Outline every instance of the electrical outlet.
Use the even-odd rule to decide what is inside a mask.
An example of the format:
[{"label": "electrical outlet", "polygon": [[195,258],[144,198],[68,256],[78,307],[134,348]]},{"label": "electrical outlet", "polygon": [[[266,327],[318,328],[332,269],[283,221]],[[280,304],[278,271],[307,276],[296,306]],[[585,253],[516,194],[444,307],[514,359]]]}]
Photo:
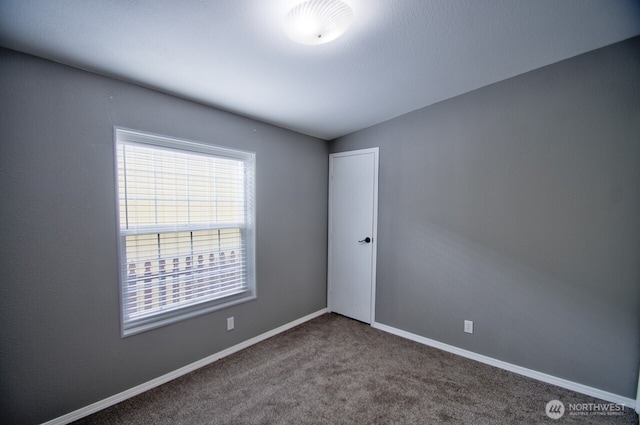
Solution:
[{"label": "electrical outlet", "polygon": [[231,317],[227,318],[227,331],[230,331],[234,329],[234,317]]},{"label": "electrical outlet", "polygon": [[473,321],[468,320],[464,320],[464,332],[466,333],[473,334]]}]

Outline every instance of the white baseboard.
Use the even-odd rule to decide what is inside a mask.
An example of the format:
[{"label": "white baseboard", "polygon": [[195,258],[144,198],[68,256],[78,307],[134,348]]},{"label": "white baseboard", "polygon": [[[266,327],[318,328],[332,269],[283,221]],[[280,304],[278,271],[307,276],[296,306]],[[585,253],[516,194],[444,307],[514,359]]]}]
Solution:
[{"label": "white baseboard", "polygon": [[325,308],[298,319],[224,350],[154,379],[122,392],[54,419],[44,423],[41,425],[65,425],[135,396],[214,362],[239,351],[306,322],[327,313],[327,309]]},{"label": "white baseboard", "polygon": [[373,322],[372,327],[407,339],[464,357],[535,379],[580,393],[591,396],[613,403],[624,405],[637,410],[636,400],[608,392],[564,379],[509,363],[440,342],[376,322]]}]

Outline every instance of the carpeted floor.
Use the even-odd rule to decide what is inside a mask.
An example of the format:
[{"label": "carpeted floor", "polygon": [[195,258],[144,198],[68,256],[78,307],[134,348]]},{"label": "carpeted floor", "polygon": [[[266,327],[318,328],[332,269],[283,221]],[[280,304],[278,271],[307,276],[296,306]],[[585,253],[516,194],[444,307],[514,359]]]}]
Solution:
[{"label": "carpeted floor", "polygon": [[560,420],[550,419],[545,412],[547,402],[556,399],[565,403],[605,403],[599,400],[441,351],[374,329],[367,325],[333,314],[327,314],[145,393],[80,420],[74,424],[155,424],[440,424],[528,424],[551,423],[600,424],[638,424],[638,415],[627,407],[620,415],[570,415],[568,409]]}]

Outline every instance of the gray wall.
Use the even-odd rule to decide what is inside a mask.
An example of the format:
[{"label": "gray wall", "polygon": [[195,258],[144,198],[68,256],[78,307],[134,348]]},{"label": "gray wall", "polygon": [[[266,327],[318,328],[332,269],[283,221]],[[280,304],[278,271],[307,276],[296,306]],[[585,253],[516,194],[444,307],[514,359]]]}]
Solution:
[{"label": "gray wall", "polygon": [[[145,382],[279,326],[326,307],[326,246],[328,143],[160,93],[7,50],[0,50],[0,241],[2,264],[0,268],[0,415],[4,423],[31,424],[49,420]],[[257,300],[123,339],[120,335],[113,140],[113,125],[257,152]],[[227,333],[225,318],[234,315],[236,330]]]},{"label": "gray wall", "polygon": [[[376,320],[381,323],[491,357],[635,399],[640,350],[640,37],[592,52],[450,99],[339,139],[330,145],[333,152],[380,146],[379,218]],[[475,321],[475,334],[463,334],[463,319]]]}]

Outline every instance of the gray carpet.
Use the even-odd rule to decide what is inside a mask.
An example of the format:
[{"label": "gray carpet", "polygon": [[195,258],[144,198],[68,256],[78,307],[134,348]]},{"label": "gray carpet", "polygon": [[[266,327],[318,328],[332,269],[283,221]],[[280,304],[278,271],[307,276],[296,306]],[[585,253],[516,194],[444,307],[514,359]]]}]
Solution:
[{"label": "gray carpet", "polygon": [[627,408],[618,416],[589,415],[573,416],[567,413],[558,420],[552,420],[544,413],[547,401],[557,399],[565,403],[603,403],[598,400],[416,343],[372,328],[367,325],[333,314],[327,314],[145,393],[80,420],[74,424],[407,424],[535,424],[539,423],[612,424],[638,424],[638,414]]}]

